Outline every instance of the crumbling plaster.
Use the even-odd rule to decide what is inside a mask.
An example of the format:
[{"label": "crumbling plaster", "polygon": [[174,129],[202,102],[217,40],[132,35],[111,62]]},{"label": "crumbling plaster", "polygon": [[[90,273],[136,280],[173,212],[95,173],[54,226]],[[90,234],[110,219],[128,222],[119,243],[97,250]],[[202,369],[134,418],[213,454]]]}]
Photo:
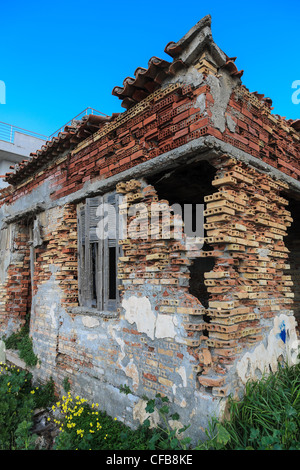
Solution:
[{"label": "crumbling plaster", "polygon": [[63,197],[57,201],[52,199],[49,195],[45,198],[50,183],[46,181],[42,185],[9,206],[4,205],[0,207],[0,230],[10,224],[10,219],[21,218],[28,212],[36,213],[42,211],[37,207],[37,201],[40,201],[43,211],[58,206],[63,206],[70,203],[77,203],[88,197],[92,197],[99,194],[103,194],[115,188],[117,183],[134,178],[139,178],[155,174],[158,168],[162,171],[172,169],[180,164],[191,163],[202,160],[208,160],[219,155],[226,154],[231,155],[238,160],[246,163],[265,173],[287,182],[292,190],[299,194],[300,192],[300,183],[293,178],[285,174],[268,164],[239,149],[228,143],[222,141],[213,136],[204,136],[193,140],[177,148],[171,150],[150,160],[140,163],[132,168],[107,178],[85,183],[82,189],[75,191],[71,194]]},{"label": "crumbling plaster", "polygon": [[[182,342],[180,320],[177,316],[159,313],[155,310],[153,292],[145,292],[140,295],[127,294],[123,300],[120,320],[112,319],[108,322],[99,316],[77,313],[71,314],[61,307],[62,292],[55,277],[56,266],[51,265],[52,275],[48,281],[40,286],[33,300],[32,319],[32,332],[35,350],[41,360],[41,365],[35,374],[47,376],[50,372],[50,362],[54,365],[59,355],[68,355],[72,353],[60,338],[72,336],[76,338],[76,350],[86,352],[91,359],[93,367],[80,374],[77,386],[78,393],[85,393],[88,389],[97,402],[101,399],[107,401],[107,411],[120,415],[123,420],[128,420],[132,411],[134,419],[140,422],[146,417],[142,409],[144,404],[139,397],[143,389],[140,366],[132,355],[128,353],[126,342],[123,333],[123,328],[129,328],[135,325],[138,332],[149,338],[150,342],[171,339]],[[201,391],[189,388],[189,378],[193,377],[190,359],[187,354],[183,364],[177,368],[173,388],[174,403],[179,407],[182,420],[193,420],[193,426],[204,427],[207,417],[222,415],[225,408],[225,400],[214,397],[208,397]],[[275,317],[274,326],[264,343],[249,351],[238,361],[236,368],[238,379],[244,384],[248,378],[257,378],[257,371],[264,372],[270,365],[275,371],[275,361],[284,353],[280,333],[280,324]],[[293,345],[295,337],[293,317],[278,317],[285,322],[288,340],[285,346],[288,358],[294,359]],[[117,375],[105,367],[102,349],[114,342],[116,353],[115,365],[118,371]],[[129,384],[134,394],[131,398],[131,405],[126,405],[126,418],[122,415],[120,405],[116,410],[112,404],[121,399],[121,403],[125,406],[124,398],[118,387],[125,383]],[[57,214],[57,220],[62,214],[62,209],[52,208],[39,217],[43,227],[47,226],[49,213]],[[45,339],[39,329],[39,321],[48,322],[43,328],[47,328],[49,339]],[[28,207],[36,201],[33,193],[26,206]],[[38,312],[42,312],[48,310],[42,319],[37,317]],[[8,224],[9,230],[12,230],[13,224]],[[103,389],[96,386],[100,381]],[[112,398],[108,404],[107,396]],[[61,374],[57,379],[62,382]]]},{"label": "crumbling plaster", "polygon": [[6,277],[7,269],[10,263],[12,250],[13,246],[12,242],[13,238],[13,226],[9,225],[7,228],[3,228],[0,232],[0,257],[1,261],[0,266],[0,282],[1,284],[5,282]]},{"label": "crumbling plaster", "polygon": [[152,310],[150,300],[146,297],[137,297],[133,295],[122,301],[122,306],[125,311],[125,319],[131,324],[136,323],[138,332],[145,333],[153,340],[156,338],[176,338],[176,328],[178,324],[178,319],[172,315],[156,313]]},{"label": "crumbling plaster", "polygon": [[[209,75],[206,80],[206,83],[210,86],[210,90],[214,100],[214,104],[211,108],[212,115],[211,117],[214,127],[219,130],[223,133],[225,130],[227,121],[225,113],[229,102],[230,97],[234,89],[240,83],[239,79],[233,79],[230,75],[223,71],[218,77],[213,75]],[[234,131],[234,124],[230,122],[231,127]]]},{"label": "crumbling plaster", "polygon": [[[97,401],[102,400],[108,413],[119,415],[120,419],[130,422],[130,414],[134,409],[133,418],[141,422],[145,415],[141,411],[144,403],[139,400],[143,390],[141,377],[142,369],[128,349],[122,328],[129,328],[135,325],[138,332],[151,341],[162,341],[172,339],[179,343],[182,341],[180,319],[174,316],[157,312],[151,304],[152,292],[145,292],[139,296],[130,294],[124,297],[120,319],[111,319],[107,322],[104,318],[75,310],[73,314],[61,307],[62,292],[55,278],[55,265],[52,265],[52,278],[39,287],[33,301],[32,320],[34,345],[35,351],[41,360],[41,365],[35,374],[46,377],[53,373],[49,364],[55,365],[57,358],[61,355],[69,356],[73,353],[61,338],[65,337],[76,336],[75,357],[83,350],[91,360],[92,367],[83,369],[78,366],[79,375],[76,387],[78,393],[88,393]],[[194,428],[205,427],[208,418],[214,415],[219,416],[224,412],[226,400],[210,396],[195,388],[195,380],[189,355],[187,352],[183,362],[176,370],[172,389],[174,404],[179,407],[182,420],[186,422],[192,421]],[[274,325],[274,331],[269,332],[267,345],[261,345],[248,352],[240,359],[236,367],[238,378],[243,384],[249,378],[257,378],[257,370],[263,372],[270,362],[275,367],[274,358],[279,358],[282,353],[281,339],[276,336],[280,333],[278,324]],[[122,178],[122,174],[107,180],[87,185],[84,191],[66,198],[68,201],[111,187]],[[211,138],[200,139],[187,147],[190,152],[194,148],[194,159],[202,159],[208,147],[218,149],[217,139]],[[183,154],[181,149],[157,158],[166,168],[176,162]],[[112,368],[106,368],[105,363],[108,356],[104,356],[103,351],[110,348],[113,342],[116,351],[114,358],[110,359],[118,373],[114,373]],[[130,406],[118,389],[124,383],[129,384],[134,394],[130,399]],[[26,208],[30,209],[43,191],[47,192],[46,185],[43,190],[32,192],[25,201]],[[47,223],[50,208],[57,210],[54,206],[62,207],[62,202],[56,203],[48,199],[46,213],[40,219],[44,228]],[[150,167],[154,171],[154,162],[147,162],[133,169],[136,175],[146,175]],[[289,342],[294,340],[294,332],[291,317],[284,318],[290,337]],[[43,324],[47,329],[49,337],[45,339],[39,329],[39,321],[44,322],[46,317],[47,325]],[[9,210],[9,215],[20,212],[20,205],[13,205]],[[288,357],[294,358],[292,344],[288,348]],[[231,151],[231,145],[220,143],[220,148],[227,147]],[[39,319],[36,314],[44,310],[45,315]],[[235,149],[232,153],[239,156],[244,153]],[[57,381],[62,384],[61,371]],[[251,161],[252,156],[246,156],[245,161]],[[189,386],[189,380],[193,380],[193,388]],[[8,224],[10,231],[14,224]],[[125,409],[125,418],[121,406]],[[202,150],[202,156],[197,150]]]},{"label": "crumbling plaster", "polygon": [[[49,312],[42,316],[48,323],[46,327],[49,337],[46,347],[43,336],[37,331],[33,333],[35,351],[39,356],[41,363],[33,375],[48,377],[51,366],[61,354],[72,355],[76,357],[81,357],[80,351],[89,356],[93,366],[84,370],[77,378],[74,393],[89,394],[93,397],[94,401],[101,402],[107,412],[130,425],[134,423],[142,424],[146,418],[150,418],[151,426],[156,426],[160,419],[158,413],[154,412],[151,416],[145,411],[146,400],[141,398],[143,387],[142,379],[143,369],[136,359],[128,350],[127,341],[124,335],[123,331],[135,325],[140,333],[147,336],[151,344],[158,340],[168,340],[168,338],[175,338],[180,326],[178,321],[170,315],[160,314],[153,310],[149,299],[145,296],[138,297],[132,296],[122,302],[123,312],[118,320],[112,318],[108,321],[98,316],[76,314],[72,315],[60,306],[60,290],[55,283],[54,276],[40,288],[35,298],[32,321],[33,329],[39,325],[38,311],[42,312],[44,307]],[[213,409],[214,415],[218,416],[223,407],[216,398],[211,397],[203,402],[200,398],[199,391],[188,387],[188,379],[194,379],[191,366],[189,354],[186,352],[186,357],[180,367],[176,368],[173,389],[174,396],[172,400],[182,419],[181,428],[183,422],[191,422],[195,429],[205,428],[207,418]],[[75,346],[77,354],[69,350],[63,339],[72,336],[76,339]],[[112,348],[115,349],[115,359],[111,358],[113,366],[106,363],[109,354],[105,358],[103,352]],[[124,384],[128,385],[133,392],[126,397],[118,389]],[[61,375],[55,376],[55,368],[52,367],[51,373],[58,382],[62,382]],[[45,299],[49,298],[50,293],[51,300],[44,305]],[[177,424],[171,421],[170,426]]]},{"label": "crumbling plaster", "polygon": [[[130,424],[134,421],[142,423],[148,415],[145,411],[146,400],[140,398],[144,393],[144,374],[147,364],[142,362],[145,357],[163,372],[168,367],[173,384],[169,392],[172,401],[179,409],[182,423],[191,423],[194,430],[204,429],[211,416],[221,416],[225,411],[226,399],[215,397],[196,387],[194,364],[185,343],[186,333],[181,323],[182,317],[176,314],[160,313],[155,307],[162,294],[161,290],[143,286],[140,290],[125,292],[119,314],[107,318],[99,312],[95,313],[83,308],[66,309],[62,305],[63,293],[56,278],[57,267],[52,263],[50,278],[38,286],[32,302],[31,326],[34,348],[41,362],[35,375],[46,379],[51,375],[56,374],[55,378],[61,387],[64,376],[74,379],[74,393],[88,395],[95,401],[101,402],[108,413]],[[15,222],[25,216],[41,213],[39,217],[42,227],[47,228],[48,214],[69,203],[77,203],[88,197],[104,193],[115,187],[117,183],[128,179],[146,177],[159,171],[164,171],[189,162],[207,159],[226,153],[265,172],[288,182],[293,190],[300,191],[300,183],[247,153],[212,136],[199,138],[106,179],[87,181],[82,188],[57,201],[51,199],[51,181],[46,181],[30,193],[26,194],[8,207],[4,205],[0,208],[1,254],[6,253],[0,269],[0,282],[4,280],[10,260],[9,246]],[[210,107],[212,125],[222,133],[227,126],[233,133],[236,125],[234,119],[225,113],[234,88],[240,84],[240,80],[231,76],[222,67],[226,61],[226,55],[213,43],[210,52],[218,67],[218,74],[205,77],[193,66],[203,51],[203,47],[211,39],[210,28],[207,24],[198,38],[191,29],[190,43],[181,58],[187,66],[162,84],[162,88],[172,83],[179,82],[185,85],[209,85],[213,103]],[[238,358],[232,373],[243,385],[248,380],[257,378],[269,370],[277,370],[278,360],[285,359],[291,364],[295,364],[298,347],[294,317],[280,314],[273,321],[273,325],[265,324],[267,333],[263,341]],[[173,351],[170,347],[173,343],[182,346],[180,364],[172,370],[168,361]],[[164,350],[165,357],[150,356],[139,357],[141,344],[150,350],[156,344],[158,349]],[[204,116],[208,116],[204,92],[196,98],[194,105]],[[124,384],[131,386],[132,393],[127,396],[120,393],[120,386]],[[157,424],[159,417],[155,412],[151,417],[152,426]],[[133,331],[137,338],[135,344],[127,332]],[[161,386],[164,378],[163,373],[159,378]],[[57,220],[62,212],[57,210]]]},{"label": "crumbling plaster", "polygon": [[260,378],[271,371],[274,372],[278,369],[279,364],[286,365],[284,364],[293,365],[298,362],[299,341],[296,332],[296,321],[294,316],[289,316],[281,314],[273,319],[273,326],[260,344],[251,350],[246,352],[238,361],[236,365],[237,374],[244,386],[248,380],[256,380]]}]

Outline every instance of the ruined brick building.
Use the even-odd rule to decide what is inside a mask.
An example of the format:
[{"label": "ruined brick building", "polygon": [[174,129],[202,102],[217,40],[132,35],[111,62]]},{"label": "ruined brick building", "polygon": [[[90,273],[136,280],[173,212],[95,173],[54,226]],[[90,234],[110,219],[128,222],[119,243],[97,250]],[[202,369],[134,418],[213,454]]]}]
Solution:
[{"label": "ruined brick building", "polygon": [[[276,370],[279,362],[295,363],[298,354],[297,321],[300,314],[300,246],[299,233],[300,161],[300,123],[272,114],[272,101],[257,92],[251,93],[242,83],[234,58],[230,58],[212,41],[211,18],[207,15],[176,43],[170,42],[165,49],[171,60],[150,58],[147,69],[140,67],[112,93],[122,101],[125,112],[108,117],[90,116],[68,127],[6,176],[9,187],[2,191],[0,203],[1,252],[0,275],[0,336],[8,335],[29,321],[34,350],[40,361],[33,374],[40,380],[54,379],[58,388],[63,390],[63,380],[68,377],[73,392],[99,403],[108,413],[137,426],[145,417],[145,396],[152,397],[158,392],[168,396],[182,423],[191,425],[190,432],[199,437],[211,415],[222,415],[228,395],[240,396],[247,380],[260,377],[265,371]],[[204,240],[196,236],[190,244],[184,229],[180,240],[173,236],[177,224],[185,215],[173,212],[173,204],[180,208],[204,206]],[[164,234],[162,220],[154,226],[154,236],[149,234],[149,210],[157,205],[170,209],[170,236]],[[99,222],[104,202],[116,209],[110,228],[115,235],[99,238]],[[125,219],[129,223],[139,222],[142,236],[121,238],[119,224]],[[131,395],[119,393],[124,384],[130,388]],[[132,206],[145,212],[129,212]]]}]

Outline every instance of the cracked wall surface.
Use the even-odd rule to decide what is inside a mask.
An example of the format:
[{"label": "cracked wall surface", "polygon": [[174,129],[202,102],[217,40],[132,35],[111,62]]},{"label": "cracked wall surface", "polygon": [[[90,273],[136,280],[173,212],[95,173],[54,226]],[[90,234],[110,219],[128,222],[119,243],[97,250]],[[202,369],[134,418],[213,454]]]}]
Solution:
[{"label": "cracked wall surface", "polygon": [[30,273],[29,250],[28,242],[29,238],[28,228],[24,222],[13,227],[9,227],[1,230],[0,240],[1,252],[1,269],[0,292],[0,328],[1,336],[6,335],[8,336],[20,328],[24,325],[31,306],[31,286]]},{"label": "cracked wall surface", "polygon": [[[289,209],[290,199],[299,200],[299,133],[295,124],[271,113],[271,100],[257,93],[252,93],[242,84],[233,59],[228,58],[212,41],[208,17],[177,44],[170,43],[166,50],[175,59],[171,66],[163,62],[164,73],[156,59],[145,73],[151,92],[142,91],[133,82],[115,91],[128,107],[127,111],[100,122],[92,134],[86,139],[87,121],[75,128],[70,127],[7,177],[11,185],[0,193],[0,333],[6,335],[18,330],[30,314],[30,333],[39,363],[33,374],[38,379],[54,379],[58,390],[63,391],[64,378],[68,378],[73,392],[100,403],[103,409],[134,427],[145,420],[145,398],[160,393],[169,397],[172,409],[180,414],[180,424],[189,422],[191,433],[200,436],[212,416],[223,416],[228,395],[241,396],[247,380],[260,378],[265,372],[275,371],[280,362],[296,363],[298,350],[299,286],[298,239],[297,204],[292,202],[292,214]],[[118,264],[118,276],[121,300],[117,311],[102,312],[79,305],[77,205],[89,198],[115,191],[122,195],[122,210],[140,204],[145,211],[125,213],[130,229],[140,227],[143,237],[128,236],[119,243],[123,251]],[[204,234],[191,242],[183,231],[182,218],[172,210],[173,203],[191,203],[204,205]],[[156,237],[149,237],[148,213],[158,203],[170,210],[171,232],[166,234],[164,223],[156,225]],[[160,69],[160,79],[153,84],[151,74]],[[126,395],[119,391],[126,384],[132,392]],[[29,227],[36,231],[32,239]],[[153,414],[152,425],[159,417]]]}]

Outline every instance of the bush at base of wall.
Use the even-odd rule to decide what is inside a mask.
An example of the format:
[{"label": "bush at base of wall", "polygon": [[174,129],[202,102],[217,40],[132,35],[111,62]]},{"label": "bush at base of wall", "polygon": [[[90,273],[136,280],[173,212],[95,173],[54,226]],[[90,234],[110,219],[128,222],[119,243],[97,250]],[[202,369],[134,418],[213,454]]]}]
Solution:
[{"label": "bush at base of wall", "polygon": [[32,344],[32,340],[29,336],[29,331],[27,326],[23,326],[18,332],[14,333],[9,337],[3,339],[5,343],[6,349],[14,349],[19,351],[19,355],[20,359],[24,360],[27,366],[34,367],[37,365],[38,359],[34,353]]}]

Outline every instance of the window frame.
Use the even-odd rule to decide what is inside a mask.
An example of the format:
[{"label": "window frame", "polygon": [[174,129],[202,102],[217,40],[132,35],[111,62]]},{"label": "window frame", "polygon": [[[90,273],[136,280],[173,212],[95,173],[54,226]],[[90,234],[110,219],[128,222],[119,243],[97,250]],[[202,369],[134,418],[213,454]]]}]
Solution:
[{"label": "window frame", "polygon": [[[121,246],[119,243],[119,209],[118,196],[115,190],[103,195],[87,198],[82,202],[77,205],[78,235],[78,294],[80,307],[97,312],[114,312],[118,309],[120,300],[119,287],[120,282],[118,278],[118,260],[121,253]],[[99,223],[104,216],[106,221],[108,220],[108,225],[102,224],[102,231],[108,227],[109,237],[98,238],[96,228],[101,230]],[[114,273],[110,274],[110,248],[115,248],[115,260]],[[115,298],[110,298],[110,292],[109,277],[114,274]],[[106,203],[114,206],[115,212],[110,215],[104,209]],[[95,284],[96,298],[93,294]],[[95,256],[92,255],[94,251]]]}]

